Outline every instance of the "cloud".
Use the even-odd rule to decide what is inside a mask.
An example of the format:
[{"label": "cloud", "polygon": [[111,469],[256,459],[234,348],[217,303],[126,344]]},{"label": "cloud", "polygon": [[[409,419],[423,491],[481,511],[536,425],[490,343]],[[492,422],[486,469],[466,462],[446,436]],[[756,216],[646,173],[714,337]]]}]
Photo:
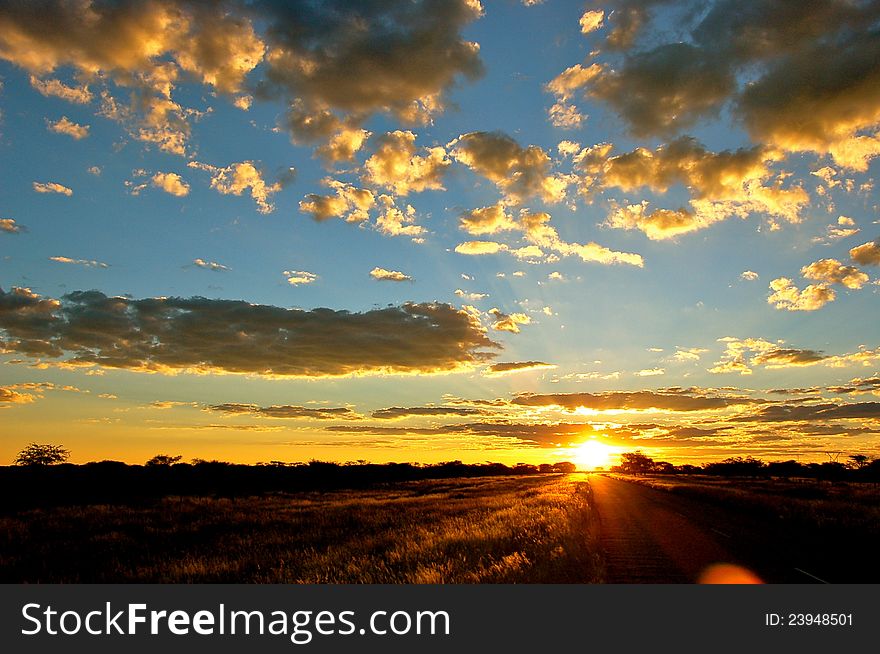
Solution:
[{"label": "cloud", "polygon": [[574,157],[575,168],[581,175],[580,192],[588,197],[598,190],[614,188],[630,191],[647,188],[658,193],[665,193],[676,184],[683,184],[690,194],[689,207],[648,211],[648,202],[615,206],[606,221],[606,225],[622,229],[639,229],[655,241],[703,229],[731,217],[747,218],[753,212],[794,223],[801,222],[800,213],[810,198],[802,186],[790,184],[786,187],[771,166],[780,159],[778,153],[759,146],[712,153],[692,137],[682,137],[653,149],[639,148],[627,153],[611,156],[612,145],[604,144],[584,149]]},{"label": "cloud", "polygon": [[811,284],[800,291],[789,278],[782,277],[770,281],[770,288],[773,292],[767,297],[767,302],[779,310],[798,311],[812,311],[821,309],[826,303],[834,301],[836,296],[835,291],[824,284]]},{"label": "cloud", "polygon": [[873,350],[863,348],[856,352],[839,355],[827,355],[817,350],[783,347],[782,342],[774,343],[761,338],[751,338],[741,339],[726,336],[718,341],[725,343],[725,351],[721,358],[709,372],[714,373],[728,373],[735,372],[745,375],[752,373],[752,367],[761,365],[771,369],[820,365],[837,368],[855,365],[871,365],[880,358],[880,348]]},{"label": "cloud", "polygon": [[294,144],[322,142],[315,150],[315,154],[329,163],[336,163],[354,160],[355,155],[363,146],[372,133],[357,126],[353,121],[341,119],[328,109],[309,109],[301,98],[296,98],[291,104],[285,119],[284,125],[290,132]]},{"label": "cloud", "polygon": [[248,191],[256,203],[260,213],[267,214],[275,210],[270,201],[270,197],[282,189],[282,183],[267,184],[262,173],[252,161],[233,163],[226,167],[218,167],[190,160],[188,167],[206,171],[212,174],[211,187],[222,194],[239,196]]},{"label": "cloud", "polygon": [[540,147],[533,145],[523,148],[512,138],[501,132],[473,132],[463,135],[449,143],[450,153],[454,159],[496,184],[506,203],[518,204],[531,197],[539,197],[547,202],[554,203],[562,201],[570,181],[564,176],[550,173],[551,159]]},{"label": "cloud", "polygon": [[414,242],[422,242],[421,237],[426,231],[424,227],[415,223],[417,217],[415,208],[411,205],[407,205],[403,211],[395,205],[393,197],[383,194],[378,198],[383,208],[382,212],[377,216],[375,227],[380,233],[390,236],[410,236]]},{"label": "cloud", "polygon": [[426,148],[424,156],[416,154],[415,137],[414,132],[398,130],[379,136],[377,150],[364,162],[364,182],[389,190],[398,195],[404,196],[429,190],[443,190],[442,180],[444,172],[450,162],[443,147]]},{"label": "cloud", "polygon": [[412,417],[437,416],[463,416],[482,415],[487,412],[483,409],[455,406],[422,406],[420,407],[394,407],[382,409],[373,412],[370,416],[376,419],[386,419],[391,420]]},{"label": "cloud", "polygon": [[802,268],[801,273],[806,279],[815,280],[827,284],[840,284],[850,289],[859,289],[869,281],[869,276],[854,267],[844,265],[838,260],[828,258],[814,262]]},{"label": "cloud", "polygon": [[80,140],[89,136],[89,126],[75,123],[71,121],[65,116],[54,122],[48,122],[48,129],[53,132],[70,136],[76,140]]},{"label": "cloud", "polygon": [[685,348],[676,346],[676,352],[671,357],[672,360],[683,362],[690,361],[696,361],[700,360],[702,354],[708,353],[708,349],[693,347],[695,348]]},{"label": "cloud", "polygon": [[752,358],[752,363],[758,365],[763,365],[770,369],[791,367],[810,366],[824,361],[829,358],[822,353],[814,350],[805,350],[790,348],[780,348],[782,347],[759,352]]},{"label": "cloud", "polygon": [[32,186],[34,191],[38,193],[52,193],[61,194],[69,197],[73,195],[73,191],[69,188],[56,182],[51,182],[43,183],[34,181]]},{"label": "cloud", "polygon": [[683,412],[717,410],[743,405],[756,404],[762,401],[742,396],[699,394],[684,392],[641,390],[643,391],[616,391],[601,393],[570,393],[548,394],[523,393],[515,396],[512,401],[514,405],[537,407],[557,407],[569,411],[584,409],[600,411],[614,410],[645,411],[651,410]]},{"label": "cloud", "polygon": [[459,254],[472,255],[479,255],[496,254],[500,252],[509,250],[506,245],[491,241],[467,241],[456,246],[454,251]]},{"label": "cloud", "polygon": [[27,231],[25,227],[17,223],[14,219],[6,218],[0,218],[0,232],[14,234],[23,233],[21,232]]},{"label": "cloud", "polygon": [[495,234],[504,231],[509,231],[519,229],[519,227],[501,202],[495,205],[466,211],[460,215],[460,226],[462,230],[472,235]]},{"label": "cloud", "polygon": [[404,120],[424,122],[444,108],[444,94],[460,76],[473,80],[482,73],[477,44],[463,40],[458,32],[482,14],[482,7],[476,2],[458,0],[438,5],[413,4],[404,0],[353,5],[341,0],[318,3],[259,3],[263,19],[268,23],[267,90],[281,90],[293,97],[304,98],[309,106],[328,107],[355,114],[389,112]]},{"label": "cloud", "polygon": [[602,67],[597,64],[593,64],[585,68],[580,63],[570,67],[561,73],[554,79],[547,83],[546,90],[556,96],[558,100],[563,102],[571,99],[575,90],[582,88],[587,84],[595,77],[602,72]]},{"label": "cloud", "polygon": [[334,425],[327,427],[325,431],[347,433],[386,435],[458,436],[467,437],[514,439],[518,445],[525,444],[546,447],[558,447],[582,441],[584,433],[592,431],[588,425],[580,424],[556,423],[486,422],[477,422],[442,425],[433,427],[370,425]]},{"label": "cloud", "polygon": [[661,368],[653,368],[647,369],[640,370],[634,373],[635,376],[644,377],[658,376],[665,375],[665,369]]},{"label": "cloud", "polygon": [[839,216],[836,224],[831,224],[826,227],[826,237],[817,237],[812,240],[815,242],[828,242],[851,237],[859,233],[860,229],[855,226],[855,221],[848,217],[843,215]]},{"label": "cloud", "polygon": [[228,266],[212,261],[207,261],[200,258],[193,259],[193,265],[202,268],[216,272],[226,272],[230,270]]},{"label": "cloud", "polygon": [[388,270],[378,267],[376,267],[370,271],[370,276],[379,281],[408,282],[414,281],[412,277],[401,272],[397,271]]},{"label": "cloud", "polygon": [[827,389],[833,393],[842,394],[871,393],[876,395],[880,395],[880,375],[875,375],[869,378],[856,378],[849,381],[847,385],[843,386],[832,386]]},{"label": "cloud", "polygon": [[[880,153],[880,140],[878,136],[880,72],[875,64],[880,54],[875,28],[879,12],[875,4],[823,1],[792,5],[771,0],[752,1],[746,9],[734,0],[722,0],[706,5],[698,15],[687,3],[617,0],[605,5],[613,25],[603,47],[607,52],[624,51],[621,61],[601,63],[601,72],[586,85],[589,96],[607,102],[626,122],[631,132],[638,136],[667,136],[694,126],[701,120],[715,118],[725,108],[744,125],[754,142],[793,152],[808,151],[830,155],[842,166],[864,171],[870,159]],[[652,7],[662,4],[671,7],[656,23],[650,42],[636,43],[652,17]],[[662,20],[680,25],[671,31]]]},{"label": "cloud", "polygon": [[588,88],[589,96],[609,103],[624,119],[635,136],[668,135],[692,126],[705,115],[716,115],[735,88],[735,77],[725,61],[713,52],[684,42],[661,44],[653,49],[628,55],[621,68],[601,67],[600,73],[594,76]]},{"label": "cloud", "polygon": [[[0,56],[32,73],[32,85],[42,93],[81,103],[87,103],[92,97],[86,87],[71,88],[56,80],[43,81],[38,79],[60,68],[71,67],[76,77],[103,83],[101,114],[123,123],[133,138],[158,145],[161,150],[185,155],[190,129],[188,120],[195,112],[178,104],[173,98],[176,83],[183,73],[224,94],[236,93],[243,86],[245,76],[262,60],[265,46],[254,32],[250,19],[231,2],[205,4],[185,1],[149,0],[145,2],[99,3],[57,3],[50,6],[6,5],[0,11]],[[119,100],[123,88],[130,93],[130,104],[124,105]]]},{"label": "cloud", "polygon": [[763,407],[757,412],[734,418],[735,421],[763,422],[774,422],[807,421],[814,422],[842,419],[880,419],[880,402],[865,402],[863,403],[841,404],[826,403],[802,405],[774,405]]},{"label": "cloud", "polygon": [[58,79],[51,79],[43,80],[31,75],[30,82],[33,88],[43,95],[49,97],[57,97],[71,103],[80,104],[87,104],[92,101],[93,95],[86,86],[73,87],[66,85]]},{"label": "cloud", "polygon": [[604,19],[604,11],[600,9],[595,10],[586,10],[579,20],[582,34],[588,34],[598,29],[602,26]]},{"label": "cloud", "polygon": [[484,293],[468,292],[461,289],[457,289],[453,292],[456,296],[464,298],[471,301],[476,301],[484,299],[488,297],[488,294]]},{"label": "cloud", "polygon": [[740,279],[747,281],[758,281],[759,277],[758,273],[750,270],[746,270],[740,274]]},{"label": "cloud", "polygon": [[580,128],[588,117],[579,112],[576,106],[562,101],[557,101],[547,110],[548,116],[552,125],[557,128],[571,130]]},{"label": "cloud", "polygon": [[64,256],[53,256],[48,259],[60,263],[79,265],[92,268],[109,268],[108,264],[94,260],[75,259]]},{"label": "cloud", "polygon": [[505,331],[513,333],[520,333],[519,325],[526,325],[531,323],[531,317],[523,313],[516,313],[508,314],[504,313],[497,308],[493,308],[488,313],[493,316],[492,328],[498,331]]},{"label": "cloud", "polygon": [[183,197],[189,194],[190,186],[183,180],[179,174],[175,173],[170,173],[158,172],[152,176],[151,181],[153,186],[162,190],[169,194],[179,197]]},{"label": "cloud", "polygon": [[307,271],[286,270],[282,273],[285,277],[290,285],[297,286],[310,284],[314,282],[318,279],[318,275]]},{"label": "cloud", "polygon": [[357,420],[362,417],[349,407],[321,407],[317,408],[292,405],[276,405],[265,407],[252,404],[230,403],[207,406],[210,411],[236,415],[255,415],[268,418],[287,419],[314,419],[318,420],[337,419]]},{"label": "cloud", "polygon": [[493,377],[501,376],[523,372],[553,369],[557,368],[556,365],[538,361],[526,361],[522,362],[502,362],[491,365],[483,371],[484,376]]},{"label": "cloud", "polygon": [[544,212],[532,213],[523,210],[520,217],[520,221],[526,240],[539,247],[549,249],[563,256],[576,256],[585,262],[593,262],[606,265],[617,264],[627,264],[642,268],[644,264],[642,257],[638,254],[613,251],[594,242],[585,244],[571,243],[562,240],[555,229],[549,225],[550,215]]},{"label": "cloud", "polygon": [[442,3],[398,1],[352,5],[341,0],[316,3],[299,0],[283,3],[260,0],[250,3],[222,0],[208,4],[191,0],[148,0],[144,2],[98,3],[65,3],[39,8],[13,4],[0,10],[0,56],[32,73],[36,89],[85,103],[88,89],[78,92],[56,80],[38,80],[58,69],[71,68],[74,76],[101,84],[102,114],[122,123],[133,138],[156,145],[162,150],[182,155],[188,153],[192,119],[200,113],[179,103],[176,88],[183,78],[193,79],[242,108],[249,108],[253,96],[301,104],[296,110],[308,116],[339,113],[337,129],[323,134],[303,134],[294,118],[289,123],[295,139],[324,141],[315,153],[331,161],[348,160],[365,136],[358,125],[375,113],[388,113],[409,123],[426,123],[445,109],[447,92],[461,79],[475,79],[483,73],[478,44],[463,39],[460,31],[483,14],[481,5],[474,0],[456,0]]},{"label": "cloud", "polygon": [[363,222],[369,219],[369,209],[375,205],[375,197],[372,191],[355,187],[350,184],[329,178],[325,178],[321,183],[335,191],[332,195],[308,194],[299,204],[300,211],[309,214],[315,221],[322,222],[335,217],[341,218],[348,222]]},{"label": "cloud", "polygon": [[0,386],[0,408],[8,404],[24,404],[33,402],[35,398],[32,394],[18,392],[14,386]]},{"label": "cloud", "polygon": [[309,311],[256,304],[238,300],[165,297],[138,299],[107,296],[98,291],[77,291],[56,299],[44,298],[27,289],[15,288],[8,292],[0,291],[0,324],[2,348],[57,365],[91,366],[170,374],[185,371],[208,373],[238,373],[285,377],[331,377],[372,374],[445,373],[471,369],[491,359],[499,346],[488,338],[475,316],[442,303],[405,304],[357,313],[320,308]]},{"label": "cloud", "polygon": [[872,242],[868,242],[853,248],[848,252],[853,261],[862,265],[871,265],[880,266],[880,238]]}]

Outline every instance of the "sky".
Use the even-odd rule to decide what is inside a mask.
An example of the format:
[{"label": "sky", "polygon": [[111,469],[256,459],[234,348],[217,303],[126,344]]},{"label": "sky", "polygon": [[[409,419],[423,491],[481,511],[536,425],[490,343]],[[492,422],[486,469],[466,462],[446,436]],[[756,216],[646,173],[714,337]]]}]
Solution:
[{"label": "sky", "polygon": [[294,1],[2,2],[0,16],[0,463],[31,442],[64,444],[75,462],[109,459],[140,463],[158,453],[246,463],[319,460],[612,463],[618,453],[637,450],[673,463],[697,463],[741,456],[808,462],[860,453],[880,458],[880,220],[876,182],[880,149],[880,3],[854,0],[610,0],[606,2],[434,0]]}]

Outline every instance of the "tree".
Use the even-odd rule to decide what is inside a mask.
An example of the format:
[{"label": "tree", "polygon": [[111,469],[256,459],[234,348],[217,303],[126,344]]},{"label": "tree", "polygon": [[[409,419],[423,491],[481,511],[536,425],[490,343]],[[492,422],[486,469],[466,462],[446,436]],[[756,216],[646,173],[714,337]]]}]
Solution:
[{"label": "tree", "polygon": [[42,466],[60,463],[67,461],[71,453],[60,445],[31,443],[18,453],[17,457],[14,461],[14,465],[27,466]]},{"label": "tree", "polygon": [[855,454],[848,457],[850,461],[849,467],[860,470],[868,466],[871,462],[870,458],[866,455],[862,454]]},{"label": "tree", "polygon": [[158,454],[147,461],[145,465],[150,466],[170,466],[182,460],[182,456],[174,456],[163,454]]},{"label": "tree", "polygon": [[655,463],[651,458],[639,451],[635,451],[621,454],[621,462],[619,466],[619,470],[626,473],[639,474],[650,472],[654,469]]}]

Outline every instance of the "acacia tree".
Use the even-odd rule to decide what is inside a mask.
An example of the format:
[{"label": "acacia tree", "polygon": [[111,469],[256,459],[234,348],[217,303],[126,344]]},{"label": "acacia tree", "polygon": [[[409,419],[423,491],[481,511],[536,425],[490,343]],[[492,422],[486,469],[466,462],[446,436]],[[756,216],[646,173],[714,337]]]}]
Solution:
[{"label": "acacia tree", "polygon": [[181,461],[182,455],[174,456],[163,454],[158,454],[147,461],[145,465],[150,466],[169,466]]},{"label": "acacia tree", "polygon": [[19,452],[14,462],[15,465],[26,466],[42,466],[60,463],[67,461],[71,453],[60,445],[31,443]]},{"label": "acacia tree", "polygon": [[641,474],[650,472],[654,470],[655,464],[654,460],[640,451],[635,451],[621,454],[621,462],[619,466],[620,471],[635,474]]}]

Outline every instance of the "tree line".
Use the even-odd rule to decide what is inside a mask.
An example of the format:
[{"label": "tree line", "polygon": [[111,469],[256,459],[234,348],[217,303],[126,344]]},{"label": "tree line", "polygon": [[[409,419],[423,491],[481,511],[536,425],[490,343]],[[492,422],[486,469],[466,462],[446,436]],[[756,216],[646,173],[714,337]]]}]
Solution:
[{"label": "tree line", "polygon": [[363,488],[383,484],[435,479],[509,475],[532,475],[570,473],[576,470],[575,464],[569,462],[535,465],[524,463],[513,465],[492,462],[469,464],[456,460],[430,464],[402,463],[373,464],[366,461],[332,462],[314,460],[306,462],[271,461],[250,465],[200,459],[184,462],[179,455],[158,454],[141,465],[132,465],[117,461],[100,461],[76,465],[67,463],[70,453],[63,446],[31,443],[18,454],[13,466],[0,466],[0,511],[19,510],[30,507],[106,503],[132,503],[147,502],[166,497],[219,497],[234,498],[278,492],[322,492],[334,490]]},{"label": "tree line", "polygon": [[611,468],[611,471],[637,475],[648,474],[674,475],[679,474],[699,474],[729,477],[776,478],[806,478],[830,480],[880,481],[880,459],[861,454],[850,454],[843,462],[832,460],[824,462],[801,463],[795,460],[776,461],[766,462],[750,456],[744,457],[738,456],[700,465],[687,464],[677,465],[664,461],[657,461],[640,451],[622,453],[620,464]]}]

